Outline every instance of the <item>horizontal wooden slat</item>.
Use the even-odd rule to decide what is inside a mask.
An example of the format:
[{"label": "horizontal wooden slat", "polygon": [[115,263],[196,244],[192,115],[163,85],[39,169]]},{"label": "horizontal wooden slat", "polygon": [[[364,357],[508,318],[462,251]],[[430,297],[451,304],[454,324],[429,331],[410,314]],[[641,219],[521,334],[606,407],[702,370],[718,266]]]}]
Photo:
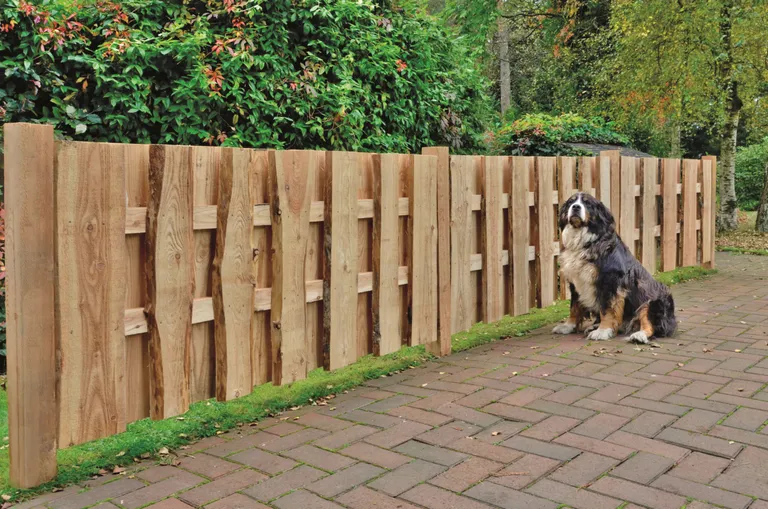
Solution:
[{"label": "horizontal wooden slat", "polygon": [[[125,336],[147,333],[147,322],[143,308],[133,308],[125,310]],[[212,321],[214,319],[212,297],[196,298],[193,303],[192,322],[194,324]],[[254,311],[266,311],[271,309],[271,288],[256,288],[254,292]],[[322,301],[322,280],[312,280],[306,282],[306,302],[309,303]],[[358,293],[372,292],[373,276],[372,272],[358,273]],[[408,266],[400,266],[398,273],[398,281],[401,286],[407,285],[408,279]],[[505,253],[503,260],[507,260]]]},{"label": "horizontal wooden slat", "polygon": [[[470,270],[471,272],[482,270],[483,266],[481,253],[471,254],[470,261]],[[509,255],[508,250],[503,250],[501,259],[503,267],[509,265]],[[529,246],[528,253],[528,261],[534,261],[536,252],[535,246]],[[553,242],[554,256],[558,256],[560,253],[560,242]]]},{"label": "horizontal wooden slat", "polygon": [[[217,206],[212,205],[194,207],[193,224],[195,230],[211,230],[216,229]],[[126,214],[126,234],[140,234],[146,232],[146,207],[128,207]],[[260,204],[254,206],[253,220],[254,226],[268,226],[272,223],[268,204]],[[358,219],[364,219],[373,218],[373,199],[359,199],[358,204]],[[324,222],[324,202],[316,201],[311,203],[310,214],[310,222]],[[408,216],[408,198],[399,198],[398,205],[398,216]]]}]

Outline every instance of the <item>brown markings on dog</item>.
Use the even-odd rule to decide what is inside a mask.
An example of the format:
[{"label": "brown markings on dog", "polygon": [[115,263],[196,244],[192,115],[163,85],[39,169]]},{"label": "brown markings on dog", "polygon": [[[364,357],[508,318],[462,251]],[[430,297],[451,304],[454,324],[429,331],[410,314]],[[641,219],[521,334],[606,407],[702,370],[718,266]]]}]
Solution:
[{"label": "brown markings on dog", "polygon": [[601,316],[600,328],[608,328],[612,329],[618,334],[619,328],[622,324],[624,312],[625,300],[625,294],[621,291],[619,291],[612,301],[608,308]]},{"label": "brown markings on dog", "polygon": [[648,317],[648,305],[644,305],[639,308],[636,314],[636,318],[639,323],[640,330],[646,334],[649,339],[654,335],[654,329],[652,324]]},{"label": "brown markings on dog", "polygon": [[582,323],[586,316],[585,311],[581,305],[578,301],[572,301],[570,308],[570,313],[568,319],[566,320],[566,324],[575,326],[575,331],[580,331]]}]

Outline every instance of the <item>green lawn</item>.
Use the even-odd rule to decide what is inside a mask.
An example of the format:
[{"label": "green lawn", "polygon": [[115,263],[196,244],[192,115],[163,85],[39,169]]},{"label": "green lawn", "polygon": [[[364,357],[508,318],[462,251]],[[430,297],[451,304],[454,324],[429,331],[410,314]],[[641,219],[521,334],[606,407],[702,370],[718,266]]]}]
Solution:
[{"label": "green lawn", "polygon": [[[8,476],[8,449],[0,450],[0,493],[10,495],[16,501],[47,491],[56,486],[61,486],[81,481],[95,474],[101,469],[111,469],[115,466],[132,464],[135,458],[156,454],[163,447],[171,449],[240,425],[260,420],[267,416],[295,406],[305,405],[331,395],[341,393],[360,385],[366,381],[416,366],[431,358],[422,346],[404,348],[399,352],[382,357],[367,356],[350,366],[333,372],[314,370],[307,379],[287,386],[277,387],[268,384],[257,387],[251,395],[224,403],[212,400],[195,403],[183,417],[157,421],[146,419],[129,424],[125,433],[58,451],[59,474],[55,480],[32,490],[16,490],[10,487]],[[500,321],[488,324],[478,323],[468,331],[456,334],[452,338],[452,352],[459,352],[503,338],[522,336],[535,329],[562,319],[568,314],[568,301],[561,301],[543,309],[534,309],[528,314],[515,317],[506,316]],[[688,267],[657,275],[658,279],[671,284],[702,277],[713,272],[699,267]],[[0,390],[0,431],[4,438],[8,433],[6,392]]]}]

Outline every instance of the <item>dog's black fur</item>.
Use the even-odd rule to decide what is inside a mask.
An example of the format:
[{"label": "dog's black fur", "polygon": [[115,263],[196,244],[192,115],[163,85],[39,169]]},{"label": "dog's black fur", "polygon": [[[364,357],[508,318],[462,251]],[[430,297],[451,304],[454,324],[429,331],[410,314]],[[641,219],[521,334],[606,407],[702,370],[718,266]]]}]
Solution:
[{"label": "dog's black fur", "polygon": [[[603,203],[588,194],[578,193],[564,203],[559,213],[559,225],[565,244],[561,259],[583,268],[576,274],[567,274],[572,295],[570,324],[574,317],[596,316],[596,321],[591,330],[600,325],[600,320],[615,302],[617,296],[623,295],[624,306],[619,329],[612,334],[639,332],[629,338],[636,342],[647,342],[651,336],[672,336],[677,326],[674,301],[668,287],[654,279],[630,252],[617,233],[613,215]],[[591,299],[582,299],[570,276],[578,280],[578,285],[590,295]],[[572,212],[571,206],[577,202],[583,208],[582,217]],[[560,326],[555,328],[555,332],[567,333],[567,327]],[[593,339],[608,339],[597,334]],[[652,326],[652,331],[648,330],[648,321]],[[641,322],[646,325],[644,334]],[[647,321],[642,315],[647,311]],[[574,331],[581,324],[575,323]],[[578,230],[586,227],[586,233]],[[574,306],[582,306],[580,310]]]}]

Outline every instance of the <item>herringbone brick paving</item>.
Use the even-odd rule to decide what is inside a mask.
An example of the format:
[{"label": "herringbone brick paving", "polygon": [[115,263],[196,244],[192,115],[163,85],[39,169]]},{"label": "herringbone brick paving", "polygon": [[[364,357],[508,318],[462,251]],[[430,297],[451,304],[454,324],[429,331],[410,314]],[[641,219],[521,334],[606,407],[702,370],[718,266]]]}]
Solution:
[{"label": "herringbone brick paving", "polygon": [[718,254],[719,275],[673,287],[681,328],[675,338],[659,340],[660,348],[632,346],[619,340],[589,344],[580,336],[553,337],[548,326],[526,338],[501,341],[369,383],[334,400],[334,407],[307,407],[259,424],[207,439],[179,452],[179,466],[140,465],[126,474],[89,481],[86,488],[76,487],[17,506],[59,509],[92,507],[173,509],[204,507],[212,509],[293,508],[410,509],[468,509],[493,507],[531,509],[638,509],[768,508],[768,316],[768,258]]}]

